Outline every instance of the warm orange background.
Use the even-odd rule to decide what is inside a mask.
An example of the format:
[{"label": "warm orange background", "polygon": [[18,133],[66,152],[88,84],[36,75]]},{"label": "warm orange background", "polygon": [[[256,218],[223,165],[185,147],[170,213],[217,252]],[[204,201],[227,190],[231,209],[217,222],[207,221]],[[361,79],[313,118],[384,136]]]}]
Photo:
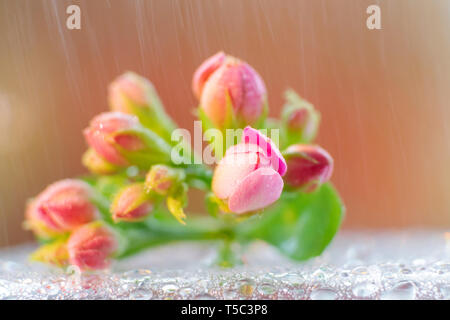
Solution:
[{"label": "warm orange background", "polygon": [[[241,0],[213,1],[117,1],[113,0],[77,1],[0,0],[0,245],[9,245],[32,237],[20,229],[25,199],[37,193],[52,181],[83,173],[80,157],[85,147],[81,132],[92,116],[106,109],[106,86],[114,77],[126,70],[132,70],[144,75],[153,81],[170,113],[182,127],[192,129],[194,118],[190,112],[196,103],[189,88],[193,71],[205,58],[222,49],[247,61],[261,73],[268,87],[271,116],[278,115],[282,101],[282,91],[291,86],[309,100],[322,112],[322,125],[318,141],[334,155],[336,166],[332,180],[341,192],[348,209],[344,227],[396,227],[417,226],[450,227],[450,124],[450,2],[411,0],[379,1],[343,0],[315,1]],[[82,29],[70,31],[65,27],[65,8],[70,4],[79,4],[82,14]],[[382,30],[369,31],[365,26],[367,5],[378,3],[382,11]]]}]

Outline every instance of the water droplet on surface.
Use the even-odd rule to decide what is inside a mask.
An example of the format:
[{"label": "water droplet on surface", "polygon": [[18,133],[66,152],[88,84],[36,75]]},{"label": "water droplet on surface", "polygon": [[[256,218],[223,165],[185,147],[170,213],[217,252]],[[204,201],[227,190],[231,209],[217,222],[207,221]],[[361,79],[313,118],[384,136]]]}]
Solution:
[{"label": "water droplet on surface", "polygon": [[372,296],[376,293],[378,289],[377,286],[372,283],[368,282],[363,282],[354,286],[353,290],[352,291],[356,298],[368,298]]},{"label": "water droplet on surface", "polygon": [[247,298],[252,296],[254,290],[254,286],[250,284],[245,284],[241,286],[239,291],[244,297],[248,297]]},{"label": "water droplet on surface", "polygon": [[8,296],[9,298],[11,288],[13,284],[9,281],[5,280],[0,280],[0,299],[6,299]]},{"label": "water droplet on surface", "polygon": [[350,276],[350,274],[346,271],[342,272],[341,272],[340,276],[341,274],[341,277],[346,278]]},{"label": "water droplet on surface", "polygon": [[223,298],[228,300],[235,299],[238,297],[238,293],[233,290],[225,290],[223,293]]},{"label": "water droplet on surface", "polygon": [[321,288],[319,289],[315,289],[311,292],[310,297],[313,300],[336,300],[337,296],[337,294],[334,290],[325,288]]},{"label": "water droplet on surface", "polygon": [[122,278],[126,281],[134,282],[141,279],[147,279],[151,275],[151,271],[147,269],[139,269],[135,270],[131,270],[124,273],[123,274]]},{"label": "water droplet on surface", "polygon": [[357,267],[352,270],[352,274],[357,275],[364,275],[364,276],[369,274],[369,272],[367,268],[365,267]]},{"label": "water droplet on surface", "polygon": [[213,296],[208,294],[202,294],[200,295],[196,295],[198,296],[194,297],[194,300],[215,300],[217,299]]},{"label": "water droplet on surface", "polygon": [[414,283],[410,281],[401,281],[398,283],[393,287],[389,290],[385,291],[381,296],[381,300],[411,300],[415,298],[416,296],[416,287]]},{"label": "water droplet on surface", "polygon": [[306,293],[305,289],[301,288],[299,289],[294,290],[294,292],[296,295],[297,296],[296,299],[306,299],[307,297],[306,298]]},{"label": "water droplet on surface", "polygon": [[168,284],[164,284],[166,285],[162,286],[162,291],[167,294],[172,294],[176,293],[179,288],[176,284],[170,283]]},{"label": "water droplet on surface", "polygon": [[439,288],[439,292],[441,293],[442,297],[442,299],[446,300],[450,300],[450,285],[444,285]]},{"label": "water droplet on surface", "polygon": [[263,295],[271,295],[275,293],[276,293],[277,290],[272,284],[268,283],[264,283],[258,286],[258,292]]},{"label": "water droplet on surface", "polygon": [[153,295],[153,291],[151,289],[141,288],[137,288],[137,289],[130,293],[130,299],[135,300],[148,300],[152,299]]},{"label": "water droplet on surface", "polygon": [[299,274],[295,273],[289,273],[280,278],[282,281],[287,283],[287,284],[295,286],[300,285],[304,282],[304,278]]},{"label": "water droplet on surface", "polygon": [[444,274],[450,272],[450,263],[446,263],[438,262],[433,267],[434,271],[435,269],[438,274]]},{"label": "water droplet on surface", "polygon": [[186,299],[192,295],[194,291],[193,289],[189,287],[184,287],[186,288],[181,288],[179,291],[180,296],[184,299]]},{"label": "water droplet on surface", "polygon": [[403,274],[412,274],[412,270],[411,270],[407,268],[404,268],[399,271]]},{"label": "water droplet on surface", "polygon": [[414,259],[412,263],[413,263],[414,266],[422,266],[426,264],[426,260],[424,259],[418,258],[420,259]]}]

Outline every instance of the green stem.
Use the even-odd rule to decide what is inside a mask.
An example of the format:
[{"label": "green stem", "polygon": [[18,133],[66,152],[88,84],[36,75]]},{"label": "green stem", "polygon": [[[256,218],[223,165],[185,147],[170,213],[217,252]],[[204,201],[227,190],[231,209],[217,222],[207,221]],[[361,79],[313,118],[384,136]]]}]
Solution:
[{"label": "green stem", "polygon": [[218,254],[216,259],[215,264],[222,267],[233,267],[233,266],[242,264],[242,260],[239,253],[237,251],[236,253],[236,248],[232,244],[236,244],[232,238],[225,238],[218,251]]},{"label": "green stem", "polygon": [[212,170],[207,167],[203,165],[193,165],[188,167],[183,168],[186,174],[186,181],[189,186],[206,191],[210,191],[212,179]]},{"label": "green stem", "polygon": [[153,246],[164,244],[176,241],[217,240],[230,238],[233,231],[208,219],[196,220],[192,220],[188,221],[188,225],[182,225],[177,223],[161,221],[157,219],[150,219],[148,222],[137,225],[128,225],[127,228],[120,231],[126,240],[125,250],[117,258],[123,258]]}]

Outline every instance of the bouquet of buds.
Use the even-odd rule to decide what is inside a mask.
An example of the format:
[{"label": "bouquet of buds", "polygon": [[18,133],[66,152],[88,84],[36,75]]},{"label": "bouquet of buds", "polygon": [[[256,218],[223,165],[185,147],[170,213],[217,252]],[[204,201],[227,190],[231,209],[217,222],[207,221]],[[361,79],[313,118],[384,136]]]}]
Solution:
[{"label": "bouquet of buds", "polygon": [[[120,76],[109,87],[108,98],[111,111],[95,116],[83,133],[89,147],[81,160],[91,174],[74,179],[66,179],[53,184],[27,203],[24,226],[33,232],[42,244],[31,259],[64,267],[72,264],[82,270],[106,269],[112,260],[123,258],[147,248],[175,241],[190,240],[209,240],[219,244],[216,263],[221,266],[232,266],[243,261],[238,251],[254,240],[266,241],[294,260],[304,260],[320,254],[330,242],[340,226],[344,211],[340,198],[329,181],[333,168],[333,158],[321,147],[311,144],[317,132],[320,116],[311,104],[291,90],[286,93],[286,102],[280,119],[267,118],[267,94],[263,80],[251,66],[240,60],[220,52],[205,61],[196,71],[193,77],[192,88],[200,103],[196,111],[202,126],[204,139],[211,143],[200,153],[191,146],[166,112],[152,84],[144,78],[130,72]],[[189,188],[205,190],[205,203],[210,215],[190,215],[185,213]]]}]

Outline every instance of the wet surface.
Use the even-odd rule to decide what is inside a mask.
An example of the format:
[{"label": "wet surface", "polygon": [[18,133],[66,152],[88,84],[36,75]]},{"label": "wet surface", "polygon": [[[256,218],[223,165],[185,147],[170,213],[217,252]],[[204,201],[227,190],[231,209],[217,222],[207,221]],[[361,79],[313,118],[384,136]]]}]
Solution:
[{"label": "wet surface", "polygon": [[74,266],[65,271],[27,262],[27,255],[33,248],[32,244],[0,251],[0,299],[7,299],[450,299],[450,233],[442,231],[393,231],[389,232],[342,232],[322,256],[304,263],[295,263],[281,256],[272,248],[262,243],[256,243],[247,249],[244,258],[247,264],[230,269],[222,269],[210,266],[215,257],[214,244],[202,243],[180,243],[150,250],[129,259],[114,263],[111,270],[81,275]]}]

